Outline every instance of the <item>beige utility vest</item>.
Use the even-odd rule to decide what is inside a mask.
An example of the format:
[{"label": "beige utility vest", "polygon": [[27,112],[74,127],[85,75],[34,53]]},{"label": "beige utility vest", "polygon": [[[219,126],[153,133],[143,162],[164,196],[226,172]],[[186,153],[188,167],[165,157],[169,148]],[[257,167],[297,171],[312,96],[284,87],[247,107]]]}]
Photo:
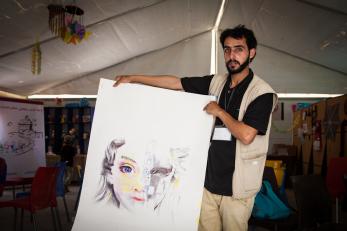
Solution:
[{"label": "beige utility vest", "polygon": [[[247,145],[244,144],[237,139],[236,141],[235,162],[235,170],[234,170],[232,183],[233,197],[241,199],[244,198],[248,198],[254,196],[260,190],[269,142],[269,137],[271,125],[272,113],[269,119],[266,135],[256,135],[252,143]],[[241,122],[249,104],[259,96],[268,93],[274,93],[273,106],[273,110],[277,102],[277,96],[272,88],[263,80],[259,76],[254,75],[242,99],[239,112],[238,119]],[[228,77],[226,73],[225,75],[215,75],[210,83],[209,94],[216,96],[218,100]]]}]

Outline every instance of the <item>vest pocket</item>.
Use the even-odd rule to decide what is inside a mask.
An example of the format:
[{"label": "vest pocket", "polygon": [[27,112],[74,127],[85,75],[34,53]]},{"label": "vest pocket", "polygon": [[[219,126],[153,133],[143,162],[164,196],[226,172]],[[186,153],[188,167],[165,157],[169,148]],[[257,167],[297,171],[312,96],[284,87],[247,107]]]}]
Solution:
[{"label": "vest pocket", "polygon": [[243,172],[244,185],[245,191],[250,191],[257,190],[260,188],[262,180],[262,175],[264,166],[265,156],[261,156],[253,159],[249,159],[245,160],[246,159],[241,160],[243,163],[243,168],[242,172]]},{"label": "vest pocket", "polygon": [[244,160],[252,160],[255,158],[256,158],[260,157],[264,155],[264,153],[267,153],[268,147],[268,143],[265,136],[261,136],[257,135],[251,144],[245,145],[240,142],[239,141],[240,146],[240,150],[241,158]]}]

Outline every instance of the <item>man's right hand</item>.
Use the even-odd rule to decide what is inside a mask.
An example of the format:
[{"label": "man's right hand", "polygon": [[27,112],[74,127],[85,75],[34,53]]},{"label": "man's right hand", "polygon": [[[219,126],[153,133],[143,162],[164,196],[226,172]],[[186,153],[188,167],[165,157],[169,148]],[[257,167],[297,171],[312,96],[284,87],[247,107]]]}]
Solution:
[{"label": "man's right hand", "polygon": [[183,90],[183,88],[181,84],[180,78],[170,75],[120,75],[115,77],[115,84],[112,86],[117,87],[119,84],[124,83],[135,83],[147,85],[157,87],[168,89],[177,90]]},{"label": "man's right hand", "polygon": [[116,81],[113,86],[116,87],[120,84],[123,83],[129,83],[133,82],[131,80],[131,76],[129,75],[120,75],[115,77],[115,81]]}]

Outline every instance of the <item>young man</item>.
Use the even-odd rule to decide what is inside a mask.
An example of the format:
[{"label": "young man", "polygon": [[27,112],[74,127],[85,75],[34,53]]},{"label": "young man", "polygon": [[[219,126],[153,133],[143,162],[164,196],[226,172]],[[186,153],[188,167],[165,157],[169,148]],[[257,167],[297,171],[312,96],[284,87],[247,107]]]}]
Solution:
[{"label": "young man", "polygon": [[232,29],[227,29],[221,33],[220,41],[224,51],[224,57],[228,74],[211,76],[179,78],[175,76],[146,76],[142,75],[122,76],[117,76],[115,86],[121,83],[140,83],[153,86],[202,94],[208,94],[212,93],[218,96],[218,102],[213,101],[208,103],[203,110],[216,117],[215,127],[209,151],[202,205],[199,226],[199,231],[248,230],[248,221],[253,207],[255,195],[260,190],[268,145],[271,121],[271,114],[277,101],[277,97],[274,91],[268,84],[253,73],[249,66],[256,54],[257,41],[252,31],[240,25]]},{"label": "young man", "polygon": [[62,147],[60,151],[61,157],[61,161],[66,163],[66,167],[65,171],[64,180],[65,191],[68,192],[69,190],[69,186],[71,183],[72,178],[73,174],[73,163],[74,157],[77,153],[77,149],[76,148],[77,142],[76,135],[77,131],[75,128],[71,128],[68,133],[68,134],[64,135],[63,139],[63,143]]}]

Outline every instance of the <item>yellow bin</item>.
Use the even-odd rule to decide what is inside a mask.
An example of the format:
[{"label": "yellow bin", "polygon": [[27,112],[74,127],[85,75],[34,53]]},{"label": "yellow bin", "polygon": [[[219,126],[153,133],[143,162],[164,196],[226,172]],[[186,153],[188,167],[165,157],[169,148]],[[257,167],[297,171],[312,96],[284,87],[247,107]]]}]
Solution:
[{"label": "yellow bin", "polygon": [[282,160],[266,160],[265,166],[266,165],[268,167],[272,167],[274,170],[274,174],[275,172],[276,180],[279,188],[280,187],[281,187],[283,182],[285,167],[282,166]]}]

